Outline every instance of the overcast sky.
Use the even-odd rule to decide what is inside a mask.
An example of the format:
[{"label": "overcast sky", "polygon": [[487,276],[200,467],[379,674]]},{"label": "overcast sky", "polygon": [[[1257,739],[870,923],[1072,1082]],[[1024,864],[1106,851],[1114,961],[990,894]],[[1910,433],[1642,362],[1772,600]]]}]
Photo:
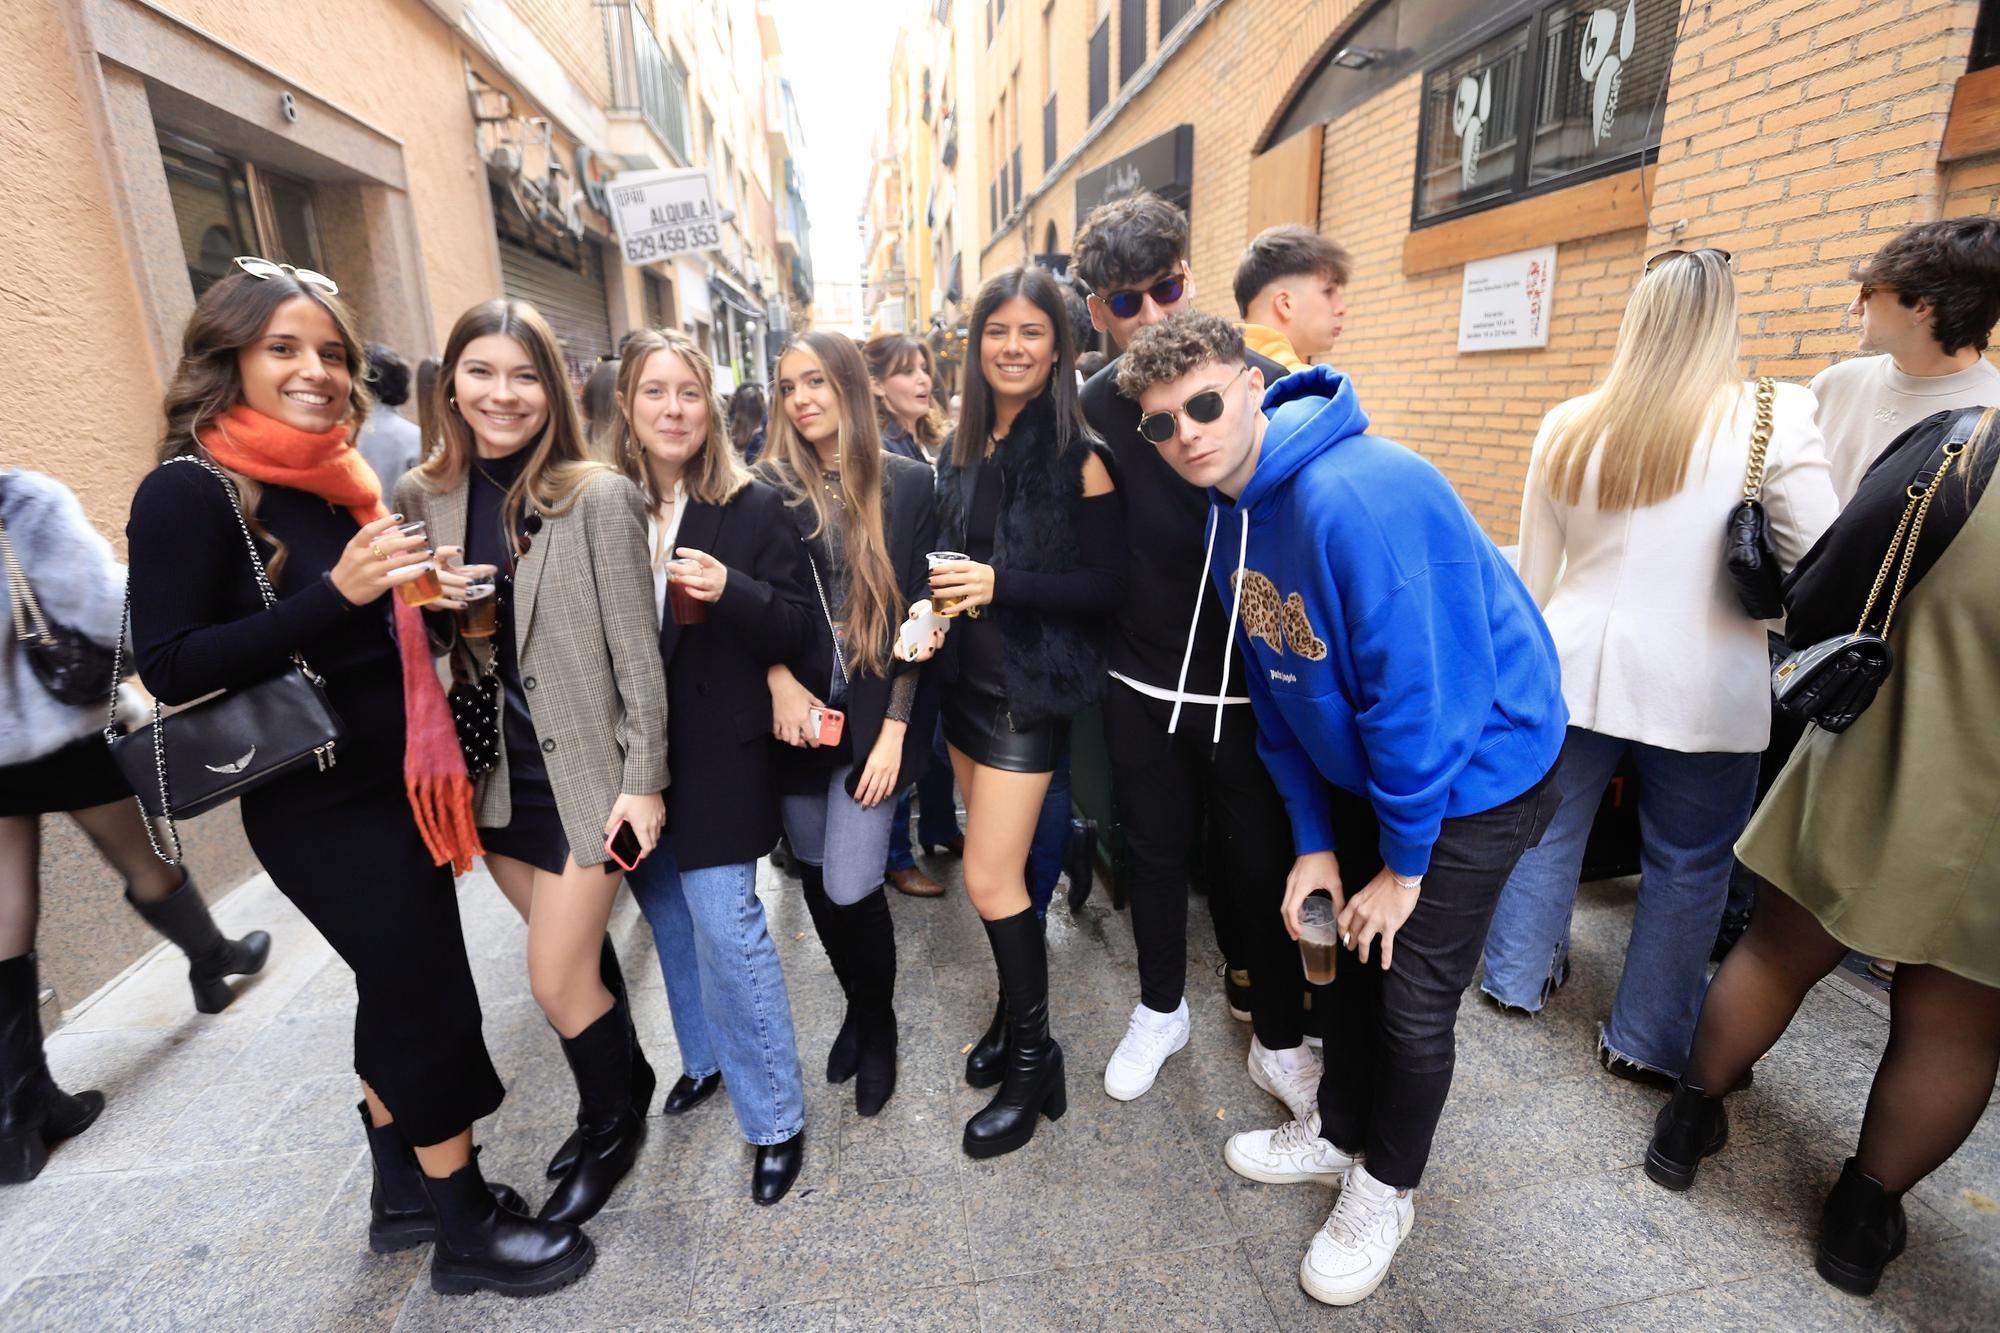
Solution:
[{"label": "overcast sky", "polygon": [[807,142],[802,158],[815,281],[858,283],[861,249],[857,226],[864,202],[870,164],[870,147],[886,116],[888,72],[896,31],[905,13],[914,10],[915,0],[766,0],[766,9],[777,19],[785,74],[792,84]]}]

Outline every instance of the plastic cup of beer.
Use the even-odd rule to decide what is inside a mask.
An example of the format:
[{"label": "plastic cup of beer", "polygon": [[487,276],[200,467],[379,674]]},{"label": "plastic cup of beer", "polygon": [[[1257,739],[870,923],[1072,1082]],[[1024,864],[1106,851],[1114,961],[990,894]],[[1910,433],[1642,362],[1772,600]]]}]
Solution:
[{"label": "plastic cup of beer", "polygon": [[455,613],[459,634],[465,639],[485,639],[493,637],[497,630],[497,599],[494,575],[471,575],[471,580],[460,594],[466,604]]},{"label": "plastic cup of beer", "polygon": [[[437,566],[434,560],[416,567],[422,572],[414,579],[397,587],[398,594],[405,603],[414,607],[425,606],[442,596],[442,586],[437,574]],[[414,537],[427,540],[427,524],[420,520],[400,525],[390,530],[392,534],[402,537]]]},{"label": "plastic cup of beer", "polygon": [[[944,564],[969,561],[970,557],[964,553],[949,551],[934,551],[926,554],[927,568],[933,570]],[[957,615],[962,598],[941,598],[933,591],[933,608],[938,614],[948,618]]]},{"label": "plastic cup of beer", "polygon": [[692,562],[672,561],[667,564],[669,610],[674,623],[680,625],[691,625],[705,622],[707,603],[695,598],[686,585],[682,576],[693,570]]},{"label": "plastic cup of beer", "polygon": [[1315,985],[1324,985],[1335,981],[1337,965],[1338,931],[1332,898],[1324,894],[1314,893],[1303,899],[1298,912],[1300,928],[1298,939],[1306,982]]}]

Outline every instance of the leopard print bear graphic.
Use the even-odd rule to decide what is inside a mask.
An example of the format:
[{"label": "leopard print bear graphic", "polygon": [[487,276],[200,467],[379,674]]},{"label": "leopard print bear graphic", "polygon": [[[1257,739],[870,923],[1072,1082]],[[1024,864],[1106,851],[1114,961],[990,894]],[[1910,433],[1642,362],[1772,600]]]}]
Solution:
[{"label": "leopard print bear graphic", "polygon": [[1247,569],[1240,572],[1237,582],[1239,598],[1238,616],[1245,631],[1252,639],[1261,639],[1282,656],[1288,639],[1293,653],[1309,661],[1322,661],[1327,655],[1327,646],[1315,633],[1307,615],[1302,596],[1298,591],[1282,597],[1273,583],[1261,573]]}]

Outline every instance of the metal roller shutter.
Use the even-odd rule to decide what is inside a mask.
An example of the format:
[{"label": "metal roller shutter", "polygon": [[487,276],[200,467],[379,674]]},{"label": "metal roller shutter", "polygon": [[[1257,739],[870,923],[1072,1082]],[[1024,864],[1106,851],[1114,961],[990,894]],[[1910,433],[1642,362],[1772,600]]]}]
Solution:
[{"label": "metal roller shutter", "polygon": [[507,298],[531,303],[547,320],[562,343],[572,382],[580,385],[599,360],[613,353],[613,342],[599,244],[586,240],[581,245],[582,270],[573,269],[541,256],[503,235],[498,238],[503,286]]}]

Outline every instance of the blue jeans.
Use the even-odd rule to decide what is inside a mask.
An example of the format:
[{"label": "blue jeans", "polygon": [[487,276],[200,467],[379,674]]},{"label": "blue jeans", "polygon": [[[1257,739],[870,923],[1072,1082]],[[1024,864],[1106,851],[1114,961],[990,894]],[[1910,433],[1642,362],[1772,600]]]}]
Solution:
[{"label": "blue jeans", "polygon": [[[939,722],[934,728],[931,759],[924,774],[914,786],[918,825],[917,843],[926,846],[945,846],[962,834],[957,820],[953,773]],[[896,805],[891,832],[887,870],[913,869],[916,864],[910,835],[911,795],[907,790]]]},{"label": "blue jeans", "polygon": [[1068,755],[1064,754],[1054,770],[1031,843],[1027,871],[1027,890],[1038,919],[1044,919],[1062,871],[1071,832],[1071,775]]},{"label": "blue jeans", "polygon": [[1642,872],[1625,964],[1600,1044],[1614,1058],[1677,1078],[1684,1066],[1705,986],[1706,968],[1729,888],[1734,846],[1752,812],[1759,759],[1757,754],[1679,752],[1570,727],[1559,764],[1562,803],[1540,844],[1521,857],[1500,898],[1485,945],[1483,991],[1505,1005],[1538,1011],[1566,971],[1571,921],[1585,847],[1607,783],[1628,746],[1638,768]]},{"label": "blue jeans", "polygon": [[668,843],[664,841],[626,878],[653,931],[685,1075],[698,1078],[720,1070],[745,1140],[758,1146],[781,1143],[801,1131],[804,1121],[803,1082],[786,985],[755,886],[755,863],[730,864],[681,873]]}]

